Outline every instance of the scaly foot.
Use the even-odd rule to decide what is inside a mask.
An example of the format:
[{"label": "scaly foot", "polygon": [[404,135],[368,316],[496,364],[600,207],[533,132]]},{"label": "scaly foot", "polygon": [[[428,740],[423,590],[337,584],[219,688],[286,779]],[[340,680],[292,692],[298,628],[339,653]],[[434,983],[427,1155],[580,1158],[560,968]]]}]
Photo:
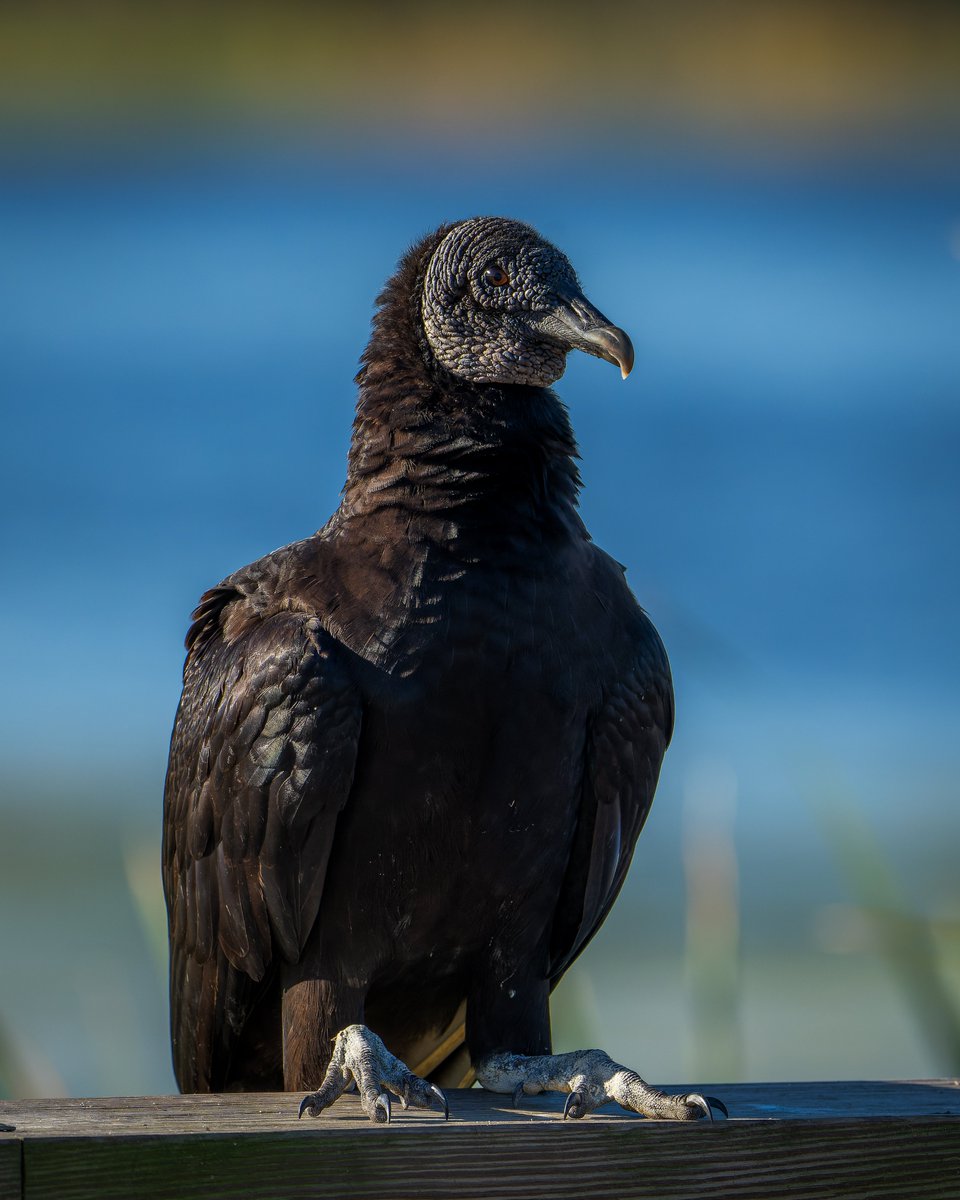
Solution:
[{"label": "scaly foot", "polygon": [[612,1061],[607,1054],[598,1049],[558,1055],[527,1056],[504,1053],[487,1056],[477,1067],[477,1077],[483,1087],[496,1092],[513,1094],[515,1105],[519,1105],[521,1097],[550,1090],[568,1093],[564,1108],[564,1118],[581,1118],[612,1099],[623,1107],[653,1119],[694,1120],[704,1116],[713,1121],[713,1107],[727,1117],[727,1110],[721,1101],[698,1094],[669,1095],[650,1086],[634,1072]]},{"label": "scaly foot", "polygon": [[335,1040],[333,1053],[323,1082],[317,1091],[306,1096],[301,1103],[299,1113],[317,1117],[355,1082],[362,1107],[372,1121],[379,1123],[389,1123],[391,1119],[390,1093],[398,1097],[403,1107],[430,1108],[437,1099],[443,1107],[444,1119],[448,1118],[448,1107],[443,1092],[436,1086],[412,1074],[406,1066],[389,1051],[379,1037],[364,1025],[351,1025],[340,1032]]}]

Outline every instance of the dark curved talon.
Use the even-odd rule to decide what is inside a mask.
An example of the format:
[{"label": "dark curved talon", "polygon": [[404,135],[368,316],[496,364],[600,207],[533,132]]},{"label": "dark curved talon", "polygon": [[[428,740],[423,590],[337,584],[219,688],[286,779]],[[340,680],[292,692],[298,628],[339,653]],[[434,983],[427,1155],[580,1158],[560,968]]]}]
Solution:
[{"label": "dark curved talon", "polygon": [[729,1118],[729,1113],[725,1104],[717,1098],[708,1096],[704,1097],[711,1108],[716,1107],[726,1120]]},{"label": "dark curved talon", "polygon": [[521,1106],[521,1100],[525,1095],[523,1083],[521,1082],[514,1091],[512,1099],[512,1107],[518,1110]]},{"label": "dark curved talon", "polygon": [[[375,1120],[379,1123],[391,1123],[392,1116],[390,1096],[385,1090],[378,1095],[374,1108]],[[378,1110],[382,1110],[385,1115],[383,1121],[376,1115]]]},{"label": "dark curved talon", "polygon": [[439,1099],[443,1107],[444,1119],[445,1121],[449,1119],[449,1112],[448,1103],[442,1090],[437,1085],[431,1084],[430,1087],[431,1092]]},{"label": "dark curved talon", "polygon": [[718,1111],[722,1113],[726,1119],[729,1115],[727,1109],[723,1102],[713,1097],[705,1097],[696,1093],[685,1095],[684,1100],[686,1104],[700,1108],[706,1117],[712,1122],[715,1120],[712,1109],[716,1107]]},{"label": "dark curved talon", "polygon": [[563,1119],[566,1120],[569,1115],[573,1119],[577,1119],[583,1115],[581,1111],[573,1111],[574,1109],[581,1110],[583,1103],[583,1097],[579,1092],[573,1091],[567,1095],[564,1105],[563,1114]]},{"label": "dark curved talon", "polygon": [[312,1093],[304,1097],[299,1107],[298,1116],[298,1121],[306,1112],[312,1117],[318,1117],[322,1110],[316,1106],[315,1102],[316,1098],[316,1093]]}]

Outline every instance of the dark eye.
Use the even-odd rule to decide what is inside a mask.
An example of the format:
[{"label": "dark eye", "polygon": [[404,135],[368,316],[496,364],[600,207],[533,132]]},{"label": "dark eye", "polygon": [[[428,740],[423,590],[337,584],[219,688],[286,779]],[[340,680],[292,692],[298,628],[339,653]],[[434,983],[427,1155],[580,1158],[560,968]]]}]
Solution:
[{"label": "dark eye", "polygon": [[493,287],[502,287],[509,283],[509,276],[503,268],[495,263],[490,263],[485,268],[483,274],[483,279],[486,284]]}]

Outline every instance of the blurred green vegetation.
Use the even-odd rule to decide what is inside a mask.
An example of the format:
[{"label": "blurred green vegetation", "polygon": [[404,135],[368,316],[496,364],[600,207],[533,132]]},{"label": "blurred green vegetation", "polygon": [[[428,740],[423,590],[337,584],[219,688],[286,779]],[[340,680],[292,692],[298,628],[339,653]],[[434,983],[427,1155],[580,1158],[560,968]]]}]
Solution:
[{"label": "blurred green vegetation", "polygon": [[773,151],[784,138],[793,146],[837,143],[871,149],[920,129],[935,134],[960,130],[960,5],[938,3],[716,2],[515,4],[497,0],[467,9],[430,2],[400,5],[363,1],[349,5],[223,3],[146,5],[96,1],[84,4],[50,3],[0,6],[0,110],[9,129],[122,131],[153,121],[193,128],[230,121],[307,124],[353,137],[365,129],[412,129],[441,140],[481,134],[498,141],[523,139],[535,128],[562,139],[589,134],[606,141],[624,129],[681,132],[708,142],[716,136],[756,139]]},{"label": "blurred green vegetation", "polygon": [[956,962],[960,941],[960,921],[937,921],[915,910],[870,821],[851,796],[835,789],[817,794],[815,806],[826,839],[834,853],[855,902],[875,934],[876,949],[881,954],[934,1060],[946,1064],[951,1073],[960,1076],[960,992],[948,975],[948,961]]},{"label": "blurred green vegetation", "polygon": [[[664,848],[655,827],[641,841],[627,889],[603,930],[559,986],[552,1005],[555,1042],[560,1051],[597,1044],[664,1084],[684,1078],[705,1083],[750,1078],[812,1078],[960,1073],[957,1037],[960,923],[908,898],[871,824],[846,797],[823,791],[815,806],[822,819],[822,833],[842,864],[838,880],[818,878],[811,863],[806,937],[784,926],[775,903],[764,912],[745,912],[739,902],[735,779],[719,769],[697,771],[684,787],[681,845]],[[57,810],[49,805],[6,813],[6,824],[17,834],[0,846],[0,908],[17,916],[5,923],[1,959],[3,1010],[0,1014],[0,1096],[148,1093],[173,1091],[166,1022],[166,925],[159,876],[159,832],[139,801],[134,809]],[[686,943],[662,928],[663,906],[678,900],[686,917]],[[149,781],[133,780],[130,795],[141,793]],[[779,862],[789,848],[770,847]],[[677,874],[682,851],[686,878]]]}]

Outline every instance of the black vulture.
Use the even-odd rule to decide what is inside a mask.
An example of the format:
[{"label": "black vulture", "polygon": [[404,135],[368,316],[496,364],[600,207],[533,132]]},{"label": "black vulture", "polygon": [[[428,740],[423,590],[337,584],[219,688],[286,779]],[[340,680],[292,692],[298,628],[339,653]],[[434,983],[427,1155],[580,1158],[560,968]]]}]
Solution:
[{"label": "black vulture", "polygon": [[711,1110],[700,1095],[665,1096],[599,1051],[552,1056],[549,993],[599,927],[622,886],[674,725],[672,683],[662,642],[625,582],[623,567],[593,544],[578,514],[577,450],[566,409],[551,389],[573,347],[619,365],[625,378],[634,362],[630,339],[588,302],[566,257],[525,224],[501,218],[477,218],[442,227],[410,249],[381,293],[357,381],[359,393],[341,505],[319,532],[242,568],[203,595],[188,633],[183,690],[172,736],[164,806],[163,879],[169,918],[172,1048],[180,1090],[310,1090],[300,1109],[316,1115],[354,1082],[371,1120],[389,1120],[391,1093],[418,1107],[444,1100],[439,1086],[471,1082],[518,1096],[552,1088],[568,1092],[565,1114],[579,1118],[610,1098],[649,1116],[693,1119]]}]

